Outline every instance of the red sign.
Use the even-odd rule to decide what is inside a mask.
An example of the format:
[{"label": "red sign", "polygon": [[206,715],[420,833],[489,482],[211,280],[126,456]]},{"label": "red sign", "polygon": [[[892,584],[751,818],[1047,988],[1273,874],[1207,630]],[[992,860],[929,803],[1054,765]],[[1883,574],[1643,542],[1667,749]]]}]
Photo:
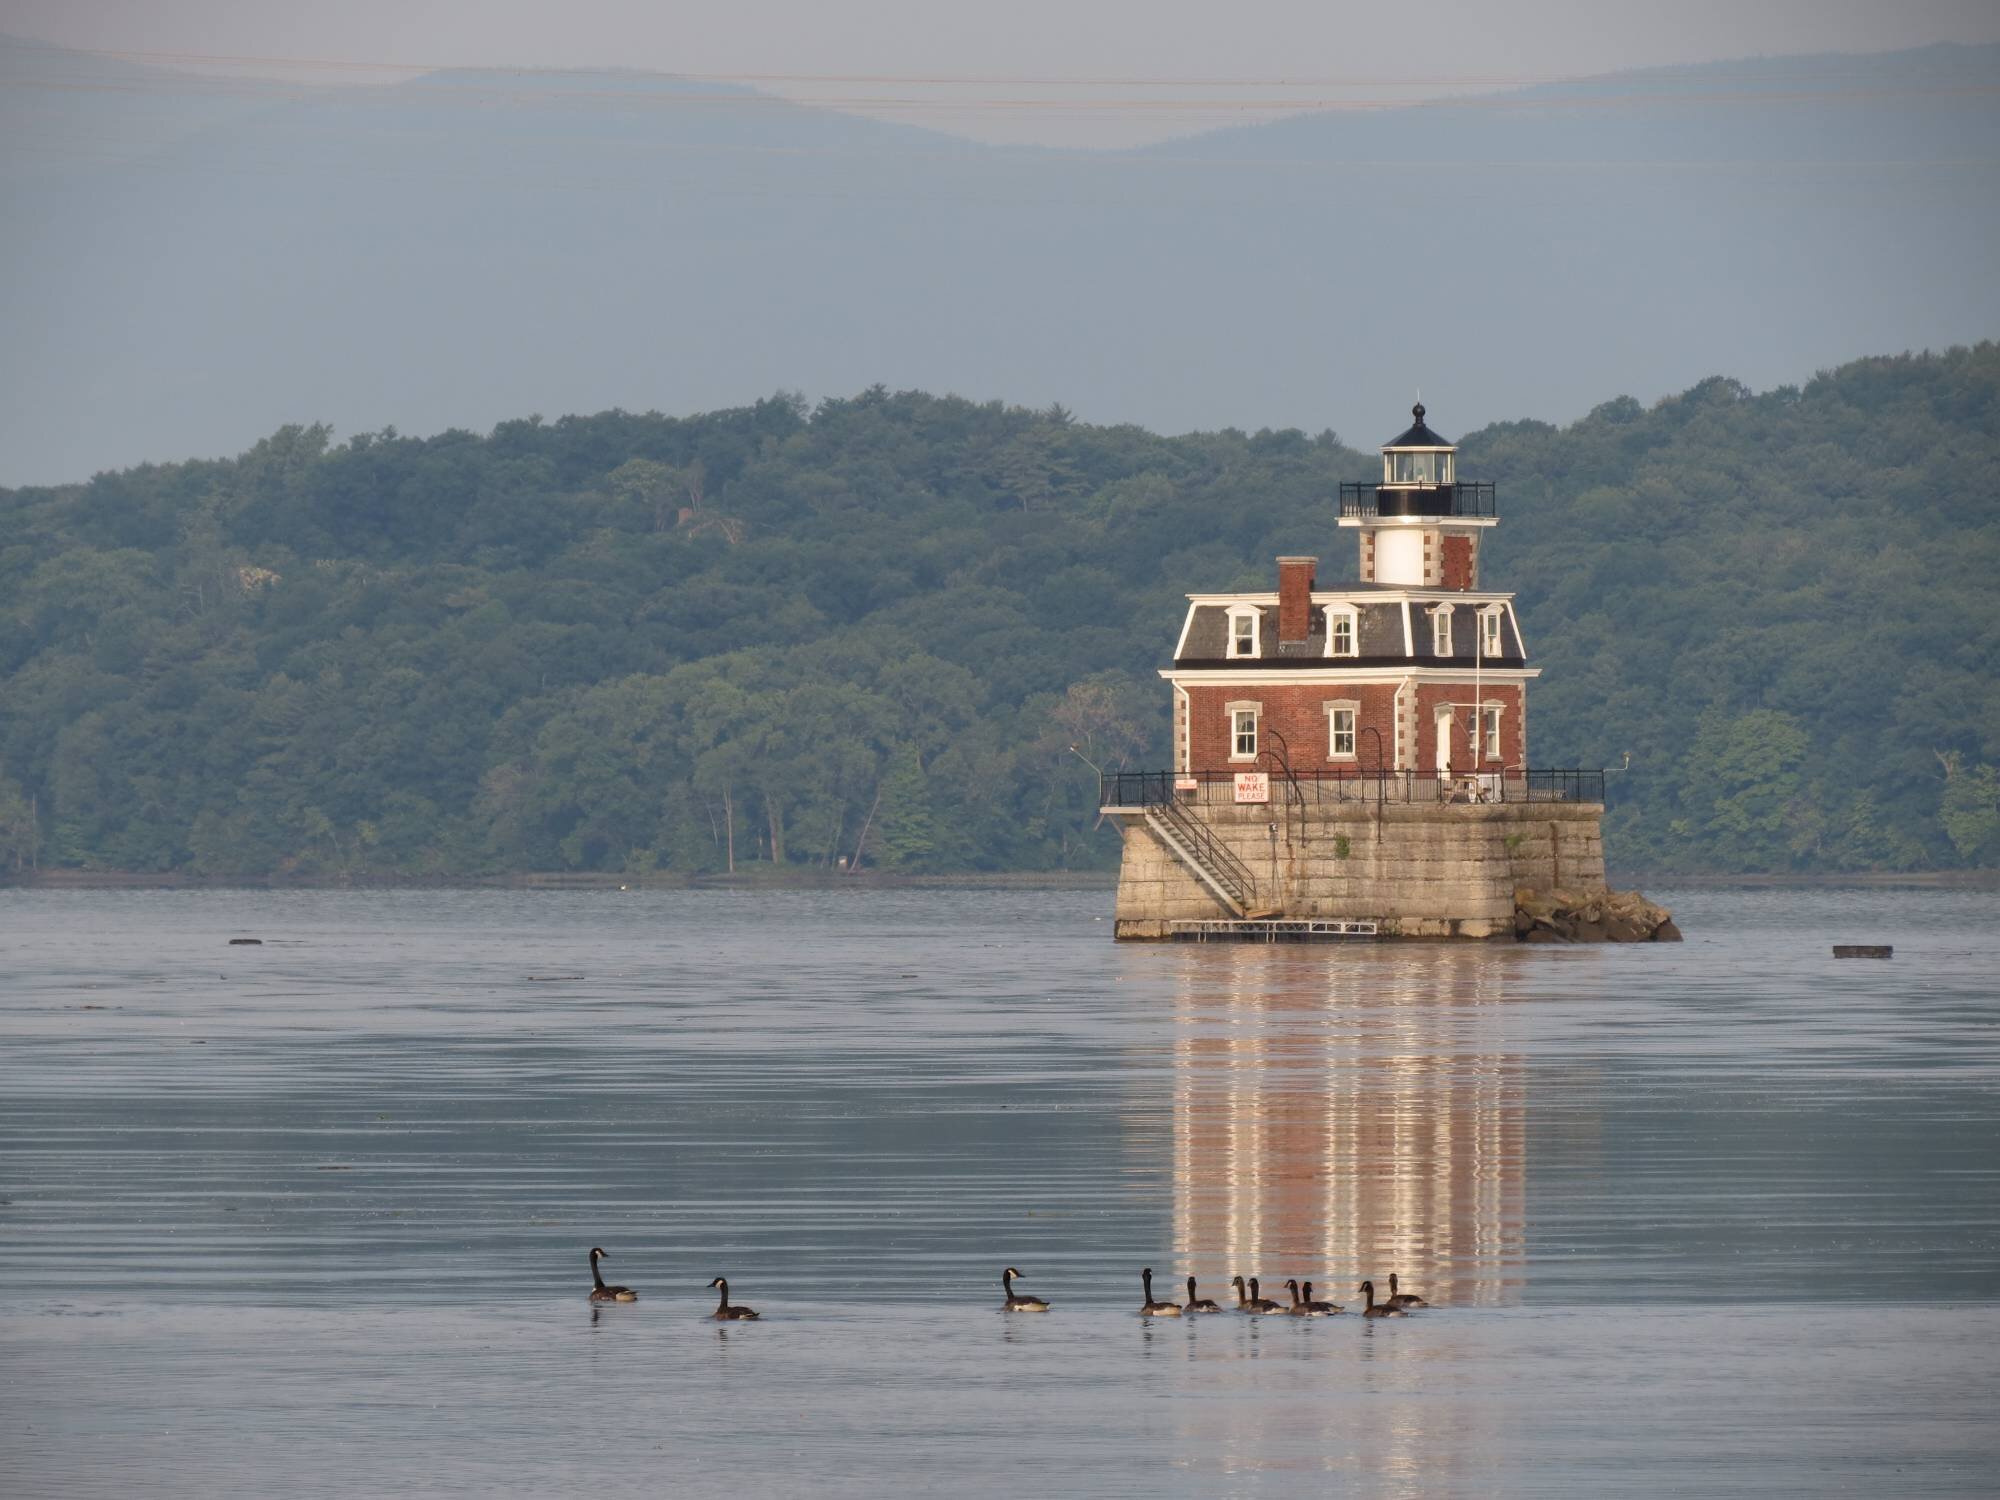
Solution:
[{"label": "red sign", "polygon": [[1269,783],[1268,772],[1239,772],[1234,775],[1234,802],[1241,804],[1258,803],[1269,803]]}]

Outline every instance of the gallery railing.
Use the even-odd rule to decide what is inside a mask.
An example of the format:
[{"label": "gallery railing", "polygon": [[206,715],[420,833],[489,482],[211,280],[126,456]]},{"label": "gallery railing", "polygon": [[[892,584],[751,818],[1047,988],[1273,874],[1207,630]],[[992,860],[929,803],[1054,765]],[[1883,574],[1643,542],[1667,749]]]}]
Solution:
[{"label": "gallery railing", "polygon": [[1497,518],[1496,486],[1490,482],[1467,482],[1422,486],[1399,486],[1370,482],[1340,485],[1340,515],[1345,518],[1373,519],[1380,517],[1416,516]]},{"label": "gallery railing", "polygon": [[[1294,772],[1288,785],[1281,776],[1268,781],[1268,798],[1273,804],[1300,797],[1309,805],[1336,803],[1473,805],[1491,803],[1604,803],[1606,773],[1601,769],[1512,769],[1485,772],[1391,771],[1333,768]],[[1238,798],[1238,773],[1231,771],[1119,771],[1100,776],[1100,806],[1109,809],[1171,805],[1235,803]]]}]

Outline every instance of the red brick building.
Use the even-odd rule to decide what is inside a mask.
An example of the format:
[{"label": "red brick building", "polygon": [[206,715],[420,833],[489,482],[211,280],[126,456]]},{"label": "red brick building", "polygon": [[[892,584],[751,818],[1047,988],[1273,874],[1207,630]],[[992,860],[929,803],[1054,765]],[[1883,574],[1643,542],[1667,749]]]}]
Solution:
[{"label": "red brick building", "polygon": [[1316,557],[1280,557],[1275,592],[1193,595],[1167,678],[1172,688],[1176,771],[1409,772],[1486,780],[1527,765],[1526,685],[1539,671],[1528,664],[1511,593],[1480,589],[1480,539],[1496,522],[1493,485],[1459,481],[1455,448],[1427,427],[1420,403],[1412,427],[1384,447],[1381,481],[1342,485],[1340,524],[1358,535],[1359,583],[1319,588]]}]

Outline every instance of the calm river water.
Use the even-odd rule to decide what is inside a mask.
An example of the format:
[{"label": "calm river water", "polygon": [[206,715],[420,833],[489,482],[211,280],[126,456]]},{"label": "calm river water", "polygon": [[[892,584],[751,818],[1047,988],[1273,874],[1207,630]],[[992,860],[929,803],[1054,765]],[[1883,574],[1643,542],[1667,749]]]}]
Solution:
[{"label": "calm river water", "polygon": [[[1994,1494],[2000,1466],[2000,898],[1989,892],[1662,892],[1691,936],[1680,947],[1115,947],[1108,890],[803,892],[0,892],[0,1471],[10,1495],[238,1494],[1118,1495],[1762,1493]],[[1307,1278],[1350,1312],[1327,1320],[1136,1317],[1141,1266],[1225,1300],[1232,1274]],[[1360,1319],[1356,1283],[1395,1272],[1439,1306],[1404,1321]],[[590,1245],[643,1300],[595,1311],[586,1302]],[[764,1320],[726,1328],[704,1321],[718,1273]],[[1001,1315],[998,1271],[1012,1262],[1049,1316]],[[1894,942],[1890,963],[1832,960],[1833,941]]]}]

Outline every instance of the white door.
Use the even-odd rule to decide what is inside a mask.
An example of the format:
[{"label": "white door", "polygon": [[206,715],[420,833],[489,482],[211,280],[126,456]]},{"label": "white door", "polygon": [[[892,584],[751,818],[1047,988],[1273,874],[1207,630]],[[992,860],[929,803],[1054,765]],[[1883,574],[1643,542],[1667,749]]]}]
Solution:
[{"label": "white door", "polygon": [[1449,775],[1452,765],[1453,709],[1441,706],[1435,712],[1435,768],[1440,775]]}]

